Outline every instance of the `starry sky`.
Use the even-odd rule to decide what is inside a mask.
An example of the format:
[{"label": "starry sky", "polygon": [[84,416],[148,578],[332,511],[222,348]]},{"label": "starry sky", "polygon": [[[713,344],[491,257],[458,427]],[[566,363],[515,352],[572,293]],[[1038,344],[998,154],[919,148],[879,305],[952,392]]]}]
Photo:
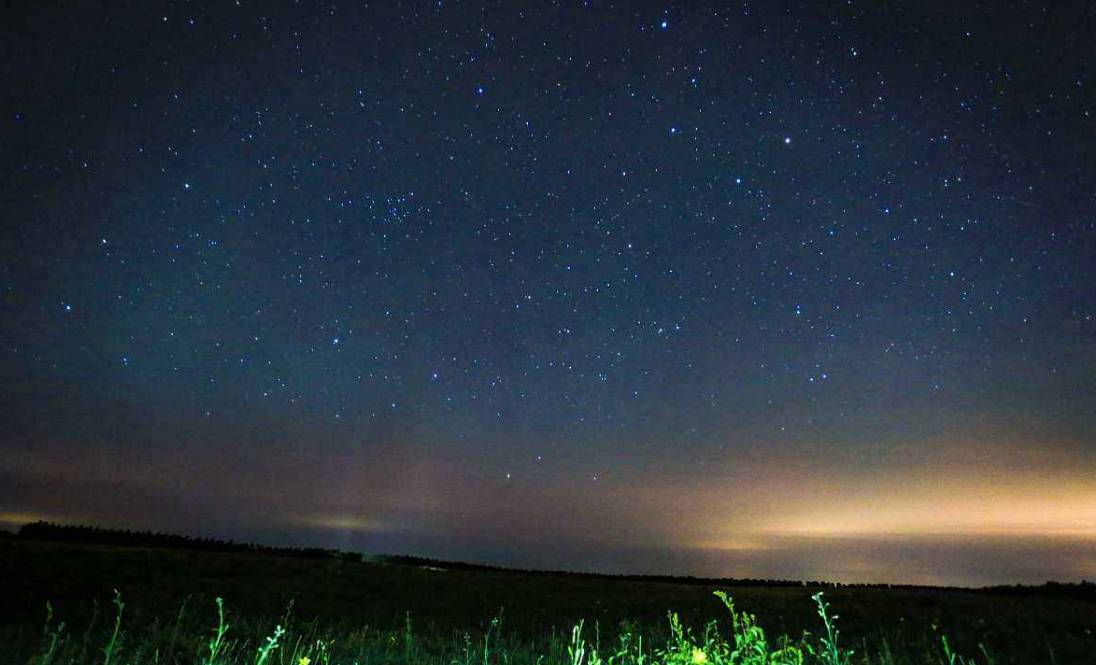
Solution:
[{"label": "starry sky", "polygon": [[263,2],[28,2],[5,20],[0,98],[0,525],[46,519],[544,568],[969,585],[1096,577],[1096,16],[1088,3],[951,3]]}]

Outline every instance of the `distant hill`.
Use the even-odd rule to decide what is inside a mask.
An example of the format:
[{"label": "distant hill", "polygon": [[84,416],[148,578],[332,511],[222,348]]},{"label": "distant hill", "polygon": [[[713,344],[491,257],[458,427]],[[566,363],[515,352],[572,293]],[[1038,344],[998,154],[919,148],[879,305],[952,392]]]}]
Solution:
[{"label": "distant hill", "polygon": [[[757,579],[749,578],[739,579],[643,574],[615,574],[580,572],[561,570],[529,570],[463,562],[447,561],[423,557],[404,555],[374,555],[363,557],[370,562],[395,565],[405,565],[444,570],[455,570],[509,573],[528,575],[563,576],[590,579],[612,579],[630,581],[663,582],[683,584],[709,585],[718,584],[739,586],[796,587],[823,587],[834,588],[842,586],[851,586],[833,582],[815,581]],[[863,585],[867,586],[890,586],[888,585]]]},{"label": "distant hill", "polygon": [[[795,580],[748,578],[719,578],[687,576],[639,574],[615,574],[580,572],[560,570],[529,570],[463,562],[446,561],[424,557],[404,555],[363,555],[363,560],[380,564],[412,566],[436,570],[473,571],[503,573],[538,576],[558,576],[582,579],[601,580],[617,580],[631,582],[654,582],[703,586],[768,587],[851,589],[950,589],[959,587],[938,587],[910,584],[846,583],[811,580]],[[976,589],[962,589],[968,591],[981,591],[1022,595],[1050,592],[1055,594],[1096,599],[1096,583],[1088,581],[1077,583],[1064,583],[1049,581],[1041,585],[1001,585]]]},{"label": "distant hill", "polygon": [[[280,547],[161,532],[139,531],[78,525],[63,525],[39,521],[24,525],[15,533],[0,529],[0,539],[15,539],[50,542],[110,545],[115,546],[246,553],[303,559],[332,559],[428,569],[562,577],[578,579],[668,583],[703,586],[766,587],[850,589],[864,588],[887,589],[934,589],[947,588],[907,584],[854,583],[752,578],[716,578],[688,576],[596,573],[559,570],[529,570],[457,561],[448,561],[412,555],[364,555],[360,553],[313,547]],[[1003,585],[967,590],[1024,595],[1048,592],[1058,595],[1096,599],[1096,582],[1064,583],[1049,581],[1041,585]]]},{"label": "distant hill", "polygon": [[22,525],[15,536],[20,539],[41,541],[115,545],[120,546],[154,548],[166,548],[205,551],[253,553],[311,559],[340,559],[361,560],[361,554],[313,547],[298,548],[292,547],[277,547],[209,538],[188,536],[162,532],[138,531],[75,525],[63,525],[42,521]]}]

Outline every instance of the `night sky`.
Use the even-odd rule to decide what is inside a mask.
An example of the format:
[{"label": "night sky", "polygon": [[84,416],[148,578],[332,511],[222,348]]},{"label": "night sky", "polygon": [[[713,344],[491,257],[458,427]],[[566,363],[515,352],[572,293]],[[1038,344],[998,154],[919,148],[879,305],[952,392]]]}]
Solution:
[{"label": "night sky", "polygon": [[536,568],[974,585],[1096,577],[1096,15],[1088,3],[735,3],[471,2],[277,3],[229,2],[24,3],[3,20],[0,142],[0,526],[40,519],[467,560]]}]

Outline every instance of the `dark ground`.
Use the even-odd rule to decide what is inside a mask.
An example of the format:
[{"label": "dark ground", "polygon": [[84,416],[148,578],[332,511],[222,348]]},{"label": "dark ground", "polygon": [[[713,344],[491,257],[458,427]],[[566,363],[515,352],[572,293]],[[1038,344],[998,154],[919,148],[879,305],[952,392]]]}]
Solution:
[{"label": "dark ground", "polygon": [[[399,627],[409,611],[417,627],[440,634],[480,629],[502,609],[508,628],[531,640],[541,639],[553,628],[565,630],[580,618],[610,633],[626,619],[655,632],[663,630],[670,609],[695,626],[724,615],[712,589],[726,588],[741,609],[756,614],[768,633],[796,635],[819,626],[811,596],[818,587],[765,587],[658,582],[482,570],[435,570],[408,564],[303,559],[270,555],[42,542],[0,538],[0,568],[4,591],[0,596],[0,627],[7,631],[29,631],[41,626],[46,601],[51,601],[56,616],[76,629],[87,622],[97,604],[101,616],[110,611],[111,590],[118,589],[126,601],[129,620],[136,622],[175,613],[186,599],[191,612],[214,614],[213,597],[220,595],[235,616],[279,617],[292,599],[294,617],[333,622]],[[1000,657],[997,662],[1044,662],[1071,663],[1096,662],[1096,599],[1089,588],[1073,587],[992,592],[957,589],[905,588],[834,588],[825,590],[847,644],[878,645],[884,636],[891,645],[937,644],[942,633],[967,654],[976,653],[980,642]]]}]

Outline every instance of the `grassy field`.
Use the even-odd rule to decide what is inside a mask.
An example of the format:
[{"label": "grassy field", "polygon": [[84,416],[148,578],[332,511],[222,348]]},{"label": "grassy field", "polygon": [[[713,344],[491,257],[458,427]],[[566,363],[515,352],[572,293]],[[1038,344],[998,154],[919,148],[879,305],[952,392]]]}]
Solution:
[{"label": "grassy field", "polygon": [[[896,663],[1096,663],[1096,600],[1090,589],[1048,589],[992,592],[951,589],[769,587],[676,583],[476,570],[438,570],[403,564],[298,559],[268,555],[31,542],[0,539],[0,639],[8,663],[115,665],[147,663],[294,665],[390,663],[544,663],[636,663]],[[828,604],[823,618],[819,601]]]}]

